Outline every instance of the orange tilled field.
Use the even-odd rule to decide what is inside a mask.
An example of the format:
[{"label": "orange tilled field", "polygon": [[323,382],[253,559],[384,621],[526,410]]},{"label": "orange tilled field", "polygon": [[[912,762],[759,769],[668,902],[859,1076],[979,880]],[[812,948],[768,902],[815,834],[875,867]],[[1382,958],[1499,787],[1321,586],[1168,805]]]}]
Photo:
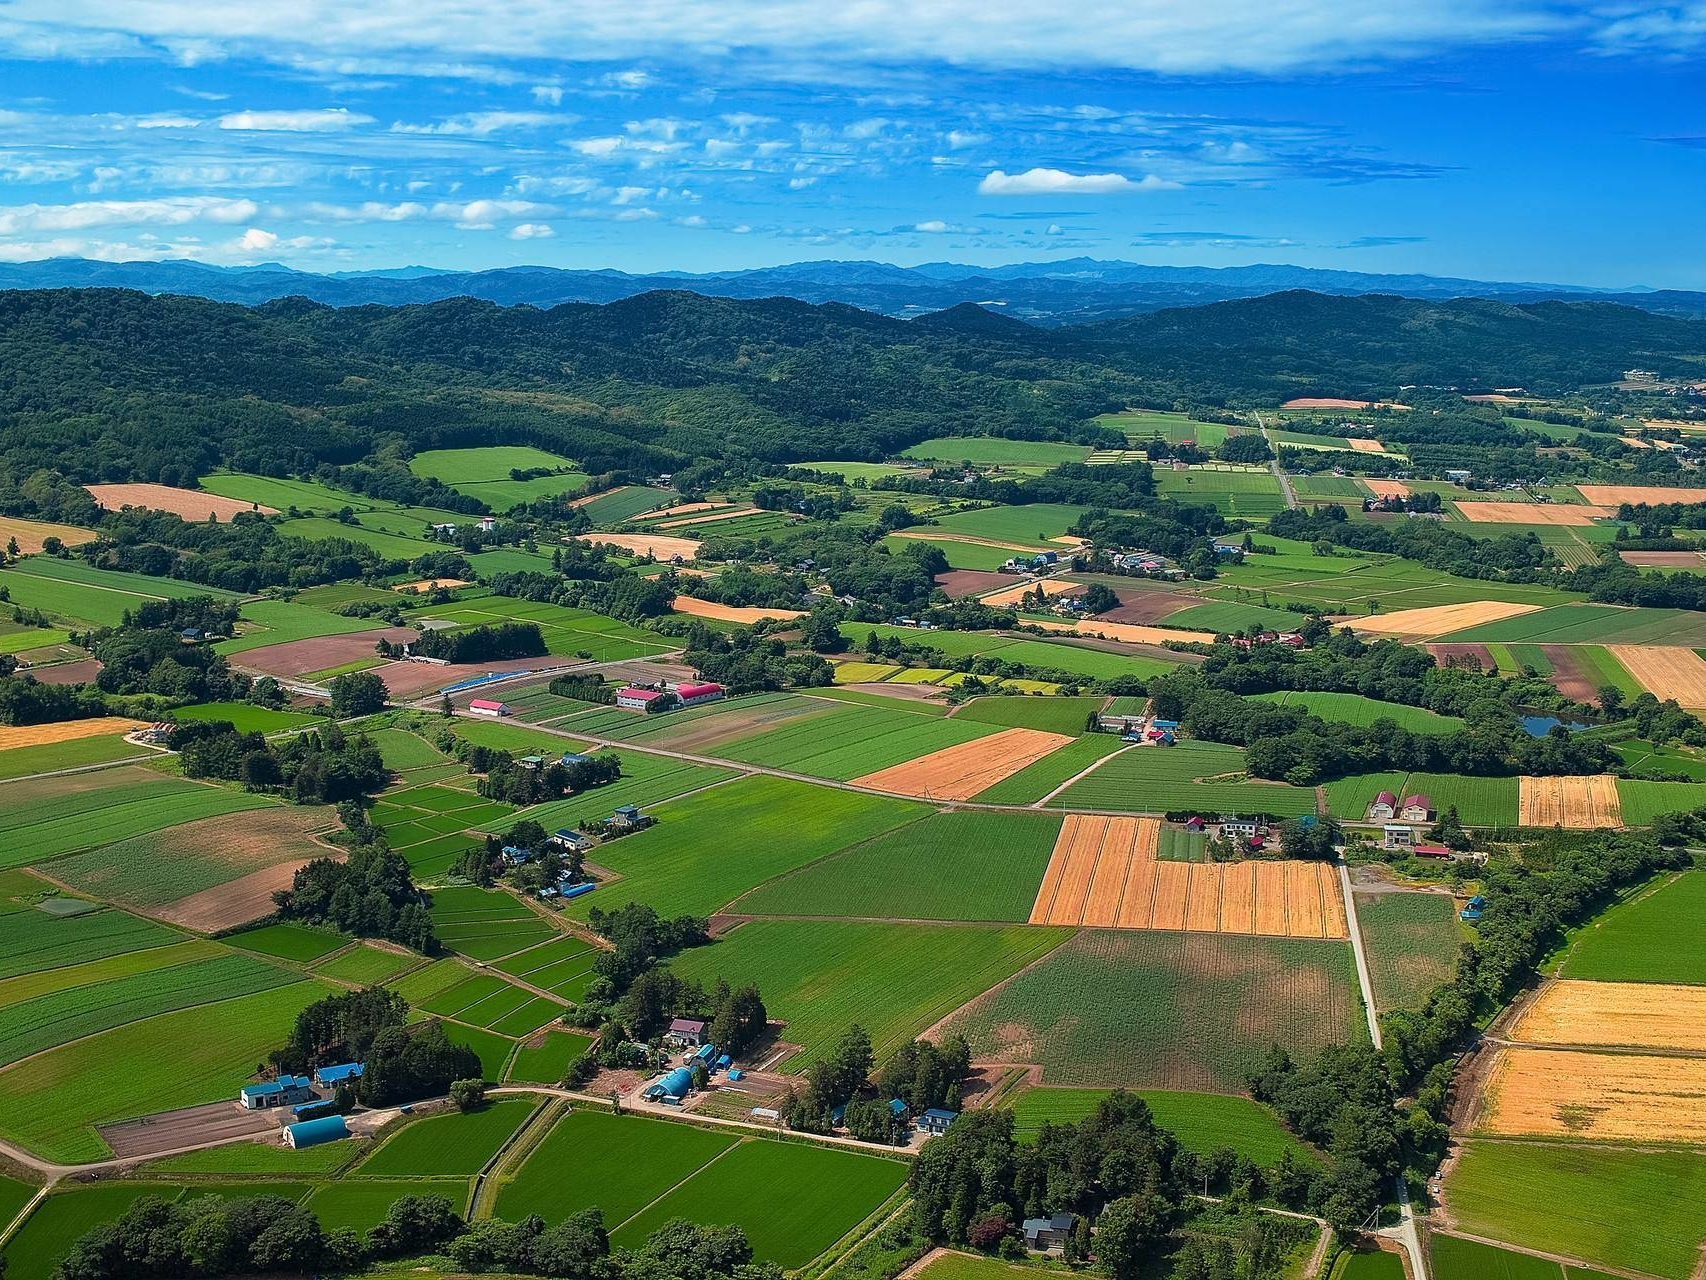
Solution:
[{"label": "orange tilled field", "polygon": [[1560,777],[1524,775],[1519,780],[1519,821],[1521,825],[1578,829],[1622,826],[1622,817],[1615,776],[1607,775]]},{"label": "orange tilled field", "polygon": [[127,483],[83,486],[99,505],[110,512],[129,506],[176,514],[186,521],[229,520],[238,514],[252,511],[264,514],[278,514],[273,508],[207,493],[154,483]]},{"label": "orange tilled field", "polygon": [[1348,934],[1339,886],[1326,864],[1297,862],[1190,863],[1158,860],[1159,820],[1071,814],[1065,818],[1030,917],[1029,923],[1314,938],[1345,938]]},{"label": "orange tilled field", "polygon": [[897,794],[939,800],[966,800],[1024,768],[1074,739],[1065,735],[1024,728],[1010,728],[851,780],[856,785]]},{"label": "orange tilled field", "polygon": [[1457,508],[1470,522],[1568,526],[1589,526],[1597,519],[1615,514],[1614,509],[1593,505],[1558,505],[1487,501],[1458,501]]},{"label": "orange tilled field", "polygon": [[1674,699],[1684,708],[1706,708],[1706,664],[1693,649],[1678,647],[1622,645],[1606,645],[1607,649],[1643,687],[1662,700]]},{"label": "orange tilled field", "polygon": [[729,606],[721,603],[678,594],[673,601],[672,608],[674,612],[692,616],[746,624],[762,620],[792,620],[805,616],[804,611],[789,609]]},{"label": "orange tilled field", "polygon": [[678,554],[685,560],[693,560],[701,544],[697,539],[659,534],[596,533],[576,536],[576,540],[591,544],[611,546],[638,556],[649,554],[658,559],[666,560]]},{"label": "orange tilled field", "polygon": [[1492,601],[1477,601],[1443,606],[1421,607],[1345,619],[1345,624],[1360,632],[1427,639],[1537,610],[1540,606]]},{"label": "orange tilled field", "polygon": [[1652,486],[1576,485],[1577,489],[1587,502],[1615,507],[1623,503],[1656,505],[1667,504],[1695,504],[1706,502],[1706,488],[1675,488]]},{"label": "orange tilled field", "polygon": [[1359,478],[1359,482],[1375,497],[1384,498],[1390,497],[1407,498],[1412,494],[1408,485],[1402,482],[1364,478]]},{"label": "orange tilled field", "polygon": [[0,726],[0,750],[51,744],[96,736],[127,733],[147,726],[145,722],[124,717],[108,716],[36,725]]},{"label": "orange tilled field", "polygon": [[1056,579],[1047,579],[1039,581],[1024,582],[1002,588],[988,595],[979,597],[980,603],[993,607],[1005,607],[1018,604],[1026,595],[1039,589],[1048,597],[1080,594],[1087,589],[1084,584]]},{"label": "orange tilled field", "polygon": [[1631,1142],[1676,1142],[1706,1145],[1706,1059],[1525,1048],[1503,1048],[1490,1076],[1476,1130],[1487,1134],[1589,1139]]},{"label": "orange tilled field", "polygon": [[1706,1052],[1706,987],[1680,985],[1569,980],[1558,980],[1548,983],[1512,1027],[1507,1038],[1527,1044]]}]

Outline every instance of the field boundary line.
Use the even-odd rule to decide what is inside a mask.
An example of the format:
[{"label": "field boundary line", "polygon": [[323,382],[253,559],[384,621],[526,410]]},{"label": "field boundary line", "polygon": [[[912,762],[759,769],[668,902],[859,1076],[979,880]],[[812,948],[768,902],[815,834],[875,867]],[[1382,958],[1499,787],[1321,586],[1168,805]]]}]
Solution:
[{"label": "field boundary line", "polygon": [[[549,1123],[545,1125],[546,1133],[569,1108],[568,1100],[547,1095],[542,1097],[525,1119],[475,1175],[468,1202],[466,1218],[471,1221],[479,1216],[487,1186],[520,1143],[549,1115]],[[529,1142],[526,1154],[531,1154],[538,1144]]]},{"label": "field boundary line", "polygon": [[684,1176],[626,1218],[610,1226],[609,1230],[614,1231],[637,1218],[703,1172],[710,1168],[749,1140],[744,1137],[739,1137],[708,1160]]},{"label": "field boundary line", "polygon": [[1564,1254],[1556,1253],[1455,1229],[1441,1229],[1431,1233],[1465,1240],[1553,1262],[1563,1267],[1568,1267],[1626,1277],[1630,1280],[1651,1280],[1651,1273],[1619,1267],[1602,1263],[1593,1263]]},{"label": "field boundary line", "polygon": [[1074,784],[1095,771],[1114,758],[1134,748],[1138,744],[1126,744],[1095,761],[1036,801],[1030,803],[1027,808],[1040,809],[1045,807],[1048,803]]}]

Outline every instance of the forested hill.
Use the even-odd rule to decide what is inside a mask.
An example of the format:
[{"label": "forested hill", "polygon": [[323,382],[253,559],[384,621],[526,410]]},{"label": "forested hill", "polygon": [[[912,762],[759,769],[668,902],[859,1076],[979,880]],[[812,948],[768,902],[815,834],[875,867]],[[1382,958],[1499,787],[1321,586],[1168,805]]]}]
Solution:
[{"label": "forested hill", "polygon": [[0,292],[0,481],[15,486],[39,469],[59,470],[77,481],[143,479],[180,483],[219,464],[283,475],[356,460],[389,435],[420,448],[506,441],[535,443],[579,459],[592,470],[676,468],[694,458],[750,454],[767,461],[880,456],[932,435],[980,433],[1087,438],[1089,416],[1129,404],[1269,405],[1294,394],[1389,396],[1402,384],[1523,385],[1545,392],[1614,378],[1629,365],[1697,375],[1706,346],[1706,324],[1599,303],[1509,304],[1287,293],[1065,329],[1040,330],[965,307],[909,323],[842,306],[654,292],[602,306],[571,304],[545,311],[458,299],[411,307],[335,309],[293,298],[253,307],[115,290]]}]

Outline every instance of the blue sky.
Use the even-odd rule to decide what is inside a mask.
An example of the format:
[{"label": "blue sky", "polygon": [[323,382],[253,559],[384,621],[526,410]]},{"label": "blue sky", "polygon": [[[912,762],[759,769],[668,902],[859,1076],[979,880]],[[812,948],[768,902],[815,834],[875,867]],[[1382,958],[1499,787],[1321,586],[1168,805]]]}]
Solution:
[{"label": "blue sky", "polygon": [[837,6],[693,0],[337,0],[0,0],[0,261],[72,255],[117,259],[187,257],[228,264],[276,261],[317,272],[420,265],[477,269],[522,264],[704,271],[822,258],[997,263],[1078,256],[1217,266],[1262,262],[1501,279],[1706,289],[1706,70],[1706,0],[1667,5],[1445,0],[1081,0],[1068,4],[871,0]]}]

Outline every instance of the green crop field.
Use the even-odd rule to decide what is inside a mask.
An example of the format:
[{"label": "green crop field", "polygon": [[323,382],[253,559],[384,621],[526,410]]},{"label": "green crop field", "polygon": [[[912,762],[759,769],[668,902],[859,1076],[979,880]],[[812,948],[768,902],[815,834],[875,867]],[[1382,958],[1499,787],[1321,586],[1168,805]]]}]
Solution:
[{"label": "green crop field", "polygon": [[523,1045],[516,1053],[507,1073],[506,1082],[558,1085],[565,1079],[569,1066],[592,1045],[592,1037],[571,1032],[553,1031],[545,1035],[538,1045]]},{"label": "green crop field", "polygon": [[1429,796],[1440,814],[1455,806],[1462,822],[1475,826],[1513,825],[1518,821],[1520,783],[1516,777],[1474,777],[1455,775],[1411,773],[1399,795],[1420,793]]},{"label": "green crop field", "polygon": [[578,1107],[558,1122],[513,1175],[503,1181],[496,1199],[496,1216],[513,1222],[535,1213],[552,1223],[592,1206],[602,1210],[607,1227],[615,1227],[733,1146],[737,1136],[703,1127]]},{"label": "green crop field", "polygon": [[1359,1252],[1348,1252],[1340,1254],[1327,1280],[1406,1280],[1405,1266],[1402,1254],[1374,1249],[1367,1249]]},{"label": "green crop field", "polygon": [[436,932],[444,946],[478,961],[491,961],[554,937],[556,930],[516,898],[505,892],[466,886],[432,890],[430,912]]},{"label": "green crop field", "polygon": [[222,945],[207,940],[195,939],[31,972],[0,981],[0,1011],[7,1011],[21,1003],[75,988],[94,986],[197,961],[230,955]]},{"label": "green crop field", "polygon": [[[101,791],[83,790],[0,817],[0,867],[20,865],[136,837],[195,820],[276,805],[275,800],[253,794],[159,776],[143,780],[121,782],[116,775],[98,775],[112,778],[115,785]],[[6,798],[24,799],[24,791],[9,791]]]},{"label": "green crop field", "polygon": [[149,750],[126,742],[121,734],[88,737],[0,751],[0,781],[26,777],[30,775],[84,767],[151,755]]},{"label": "green crop field", "polygon": [[1118,736],[1110,734],[1092,734],[1075,739],[974,796],[977,803],[1027,805],[1039,800],[1091,766],[1124,746]]},{"label": "green crop field", "polygon": [[266,477],[245,473],[216,473],[202,477],[198,483],[206,492],[271,507],[284,513],[294,506],[300,511],[334,513],[347,506],[356,511],[384,508],[395,508],[393,504],[313,481]]},{"label": "green crop field", "polygon": [[173,712],[173,718],[180,723],[190,722],[227,721],[240,733],[258,732],[267,733],[308,725],[326,723],[323,717],[303,712],[281,711],[242,702],[214,702],[179,708]]},{"label": "green crop field", "polygon": [[1357,895],[1357,914],[1378,1010],[1417,1008],[1436,986],[1452,978],[1462,937],[1454,899],[1445,894],[1390,892]]},{"label": "green crop field", "polygon": [[495,1083],[501,1080],[505,1066],[515,1049],[515,1042],[492,1031],[468,1026],[455,1022],[442,1022],[447,1037],[451,1042],[471,1049],[480,1058],[482,1079]]},{"label": "green crop field", "polygon": [[[1185,1149],[1205,1155],[1219,1148],[1231,1148],[1263,1168],[1271,1167],[1286,1150],[1305,1159],[1316,1159],[1309,1146],[1287,1131],[1273,1110],[1248,1098],[1228,1095],[1158,1090],[1136,1090],[1161,1126],[1173,1133]],[[1044,1122],[1075,1123],[1091,1113],[1109,1091],[1104,1089],[1053,1087],[1036,1087],[1025,1090],[1013,1102],[1016,1133],[1024,1140],[1033,1139]]]},{"label": "green crop field", "polygon": [[593,965],[600,952],[578,937],[560,936],[552,940],[513,955],[496,963],[493,968],[524,980],[529,986],[549,991],[563,999],[578,1001],[595,976]]},{"label": "green crop field", "polygon": [[350,618],[290,601],[270,600],[253,600],[242,605],[240,619],[246,624],[235,638],[215,642],[215,650],[228,657],[254,649],[285,642],[331,635],[356,633],[373,630],[382,625],[370,619]]},{"label": "green crop field", "polygon": [[673,491],[645,486],[626,486],[609,491],[585,503],[582,508],[594,524],[607,527],[617,525],[642,514],[655,510],[680,496]]},{"label": "green crop field", "polygon": [[1631,769],[1646,769],[1681,774],[1700,781],[1706,781],[1706,759],[1694,749],[1672,745],[1659,746],[1645,740],[1635,739],[1629,741],[1612,743],[1612,749],[1621,756]]},{"label": "green crop field", "polygon": [[[1223,566],[1215,580],[1197,589],[1215,600],[1235,600],[1279,606],[1295,602],[1318,606],[1330,613],[1364,614],[1373,602],[1384,612],[1484,600],[1499,600],[1547,606],[1565,604],[1574,598],[1569,593],[1543,585],[1491,582],[1457,577],[1413,562],[1375,554],[1316,556],[1306,549],[1248,556],[1243,564]],[[1263,538],[1258,545],[1283,541]]]},{"label": "green crop field", "polygon": [[994,506],[959,512],[938,519],[931,529],[967,536],[1034,545],[1040,550],[1058,549],[1049,540],[1064,534],[1087,511],[1085,507],[1062,504],[1041,503],[1015,506]]},{"label": "green crop field", "polygon": [[1688,812],[1706,806],[1706,782],[1657,782],[1619,778],[1617,784],[1623,821],[1626,826],[1647,826],[1663,814]]},{"label": "green crop field", "polygon": [[491,595],[440,606],[429,606],[420,612],[423,618],[452,623],[458,626],[492,625],[508,621],[529,621],[538,625],[550,654],[561,656],[584,654],[595,661],[613,661],[655,655],[676,647],[667,638],[591,611],[552,604]]},{"label": "green crop field", "polygon": [[1028,918],[1061,825],[1059,816],[996,812],[964,811],[934,815],[768,882],[739,900],[734,909],[741,914],[1024,923]]},{"label": "green crop field", "polygon": [[[476,448],[426,450],[415,455],[408,465],[416,476],[436,479],[459,492],[484,502],[494,511],[502,512],[516,505],[581,489],[588,477],[570,460],[530,446],[484,446]],[[527,480],[511,479],[511,470],[530,470],[548,468],[553,473]]]},{"label": "green crop field", "polygon": [[986,696],[972,699],[954,712],[954,720],[1008,727],[1022,727],[1074,736],[1085,733],[1088,721],[1101,706],[1103,699],[1098,696],[1058,697],[1024,696]]},{"label": "green crop field", "polygon": [[1441,715],[1425,709],[1383,701],[1351,693],[1313,692],[1284,692],[1252,695],[1259,700],[1280,703],[1291,707],[1302,706],[1311,714],[1323,720],[1365,727],[1383,719],[1395,722],[1399,727],[1414,733],[1453,734],[1466,728],[1465,722],[1457,717]]},{"label": "green crop field", "polygon": [[411,954],[401,954],[363,943],[314,967],[317,976],[361,986],[367,986],[386,982],[419,963],[420,958]]},{"label": "green crop field", "polygon": [[1399,770],[1349,776],[1329,782],[1324,787],[1329,814],[1342,820],[1359,822],[1364,820],[1369,806],[1381,791],[1390,791],[1401,797],[1408,774]]},{"label": "green crop field", "polygon": [[1071,930],[1022,926],[912,925],[830,921],[812,922],[762,920],[744,924],[714,944],[681,953],[669,965],[678,975],[708,985],[723,977],[734,985],[758,984],[772,1017],[785,1021],[784,1039],[805,1048],[792,1062],[802,1066],[835,1041],[855,1021],[869,1032],[879,1061],[965,1002],[1062,944]]},{"label": "green crop field", "polygon": [[1301,474],[1290,476],[1292,487],[1300,501],[1327,500],[1341,503],[1351,509],[1358,507],[1364,497],[1368,496],[1352,477],[1345,476]]},{"label": "green crop field", "polygon": [[1143,1086],[1236,1093],[1273,1042],[1302,1059],[1329,1045],[1357,1040],[1365,1031],[1348,945],[1336,942],[1145,931],[1084,930],[1036,964],[955,1014],[943,1030],[966,1035],[975,1059],[1041,1065],[1045,1084]]},{"label": "green crop field", "polygon": [[385,1219],[393,1203],[406,1196],[427,1196],[443,1198],[458,1215],[466,1211],[470,1185],[466,1179],[403,1179],[392,1181],[350,1179],[317,1188],[309,1197],[305,1207],[315,1214],[327,1232],[347,1227],[362,1235]]},{"label": "green crop field", "polygon": [[0,930],[0,980],[131,952],[167,946],[185,940],[181,933],[113,909],[67,917],[32,910],[6,913],[4,930]]},{"label": "green crop field", "polygon": [[599,847],[596,860],[624,878],[569,905],[571,913],[581,916],[595,904],[609,910],[631,901],[645,902],[666,917],[683,913],[708,914],[762,881],[927,815],[927,806],[757,775],[732,782],[653,808],[654,827]]},{"label": "green crop field", "polygon": [[307,964],[349,945],[350,938],[332,931],[288,923],[279,923],[243,932],[225,939],[231,945],[249,951]]},{"label": "green crop field", "polygon": [[1598,980],[1706,984],[1706,950],[1695,946],[1678,946],[1678,939],[1694,936],[1706,914],[1706,871],[1689,871],[1657,882],[1652,888],[1613,908],[1575,933],[1559,973],[1566,977]]},{"label": "green crop field", "polygon": [[149,1162],[144,1168],[147,1173],[264,1176],[285,1176],[297,1178],[315,1178],[333,1174],[363,1154],[369,1147],[369,1139],[358,1137],[299,1150],[264,1142],[241,1142],[203,1149]]},{"label": "green crop field", "polygon": [[352,1176],[394,1178],[455,1176],[470,1177],[478,1173],[538,1106],[537,1096],[496,1098],[482,1110],[466,1114],[454,1111],[407,1123],[394,1134],[384,1139],[379,1147],[355,1169]]},{"label": "green crop field", "polygon": [[1197,809],[1207,812],[1271,813],[1280,816],[1296,816],[1315,812],[1314,789],[1244,779],[1244,756],[1241,748],[1185,739],[1173,747],[1143,746],[1118,754],[1050,802],[1052,806],[1073,809],[1125,811],[1156,813]]},{"label": "green crop field", "polygon": [[841,624],[842,634],[857,651],[872,633],[883,639],[895,638],[942,653],[951,661],[962,657],[989,656],[1035,668],[1055,670],[1095,679],[1109,679],[1124,675],[1146,678],[1172,669],[1178,664],[1150,657],[1134,656],[1087,647],[1064,640],[1048,640],[984,632],[928,631],[892,625],[850,622]]},{"label": "green crop field", "polygon": [[446,544],[427,540],[411,533],[423,534],[428,530],[425,524],[416,525],[410,520],[411,534],[392,532],[372,526],[375,513],[361,513],[348,523],[328,517],[310,516],[285,520],[277,526],[280,536],[313,542],[337,540],[350,542],[369,548],[380,556],[392,560],[408,561],[446,549]]},{"label": "green crop field", "polygon": [[1222,633],[1244,632],[1252,624],[1282,632],[1295,629],[1303,616],[1290,611],[1235,601],[1227,600],[1190,606],[1168,615],[1157,625]]},{"label": "green crop field", "polygon": [[59,1260],[82,1235],[95,1226],[117,1219],[133,1202],[146,1195],[157,1195],[168,1201],[177,1197],[178,1188],[153,1183],[120,1181],[57,1192],[39,1205],[4,1249],[7,1280],[52,1280]]},{"label": "green crop field", "polygon": [[1706,1153],[1475,1140],[1466,1142],[1445,1186],[1445,1199],[1461,1231],[1579,1258],[1591,1263],[1633,1269],[1674,1280],[1686,1280],[1696,1265],[1706,1217]]},{"label": "green crop field", "polygon": [[[906,1180],[908,1165],[902,1161],[805,1144],[750,1140],[739,1145],[673,1189],[611,1234],[614,1247],[636,1247],[670,1219],[683,1218],[696,1223],[740,1226],[746,1233],[756,1260],[792,1269],[805,1265],[865,1219]],[[788,1187],[787,1195],[760,1199],[750,1194],[754,1187]]]},{"label": "green crop field", "polygon": [[[1568,1272],[1555,1261],[1492,1246],[1464,1238],[1435,1233],[1430,1240],[1430,1260],[1436,1280],[1564,1280],[1587,1274],[1575,1271]],[[1401,1278],[1403,1274],[1401,1261],[1396,1276]]]},{"label": "green crop field", "polygon": [[1263,518],[1284,510],[1285,502],[1277,479],[1268,470],[1252,471],[1209,470],[1193,468],[1184,472],[1162,468],[1156,471],[1157,490],[1160,495],[1185,504],[1212,505],[1225,515],[1248,518]]},{"label": "green crop field", "polygon": [[1565,604],[1461,630],[1438,639],[1453,642],[1526,642],[1564,644],[1653,644],[1688,647],[1706,646],[1706,614],[1677,609],[1627,608],[1593,604]]},{"label": "green crop field", "polygon": [[[952,569],[995,571],[1016,554],[1024,554],[1005,548],[975,543],[932,538],[928,542],[929,546],[941,551]],[[884,539],[884,544],[891,552],[897,552],[909,546],[918,546],[918,540],[892,535]]]},{"label": "green crop field", "polygon": [[[1096,420],[1097,424],[1125,433],[1129,441],[1140,442],[1154,437],[1176,444],[1189,440],[1202,447],[1211,447],[1222,443],[1230,433],[1241,429],[1218,423],[1198,421],[1184,414],[1168,411],[1129,409],[1121,412],[1100,415]],[[1250,428],[1242,428],[1249,433],[1254,431]]]},{"label": "green crop field", "polygon": [[[43,1156],[63,1162],[99,1160],[109,1153],[91,1126],[144,1114],[233,1097],[270,1050],[282,1044],[300,1010],[329,990],[318,982],[299,982],[253,995],[168,1013],[66,1044],[0,1070],[0,1134]],[[116,1076],[127,1081],[123,1090],[90,1089],[89,1081]]]},{"label": "green crop field", "polygon": [[0,1010],[0,1067],[71,1041],[173,1011],[262,992],[294,982],[297,977],[280,968],[246,956],[228,953],[211,957],[195,956],[178,965],[118,977],[108,976],[92,984],[67,988],[14,1003]]},{"label": "green crop field", "polygon": [[986,437],[953,436],[926,440],[903,451],[900,456],[909,459],[957,464],[965,461],[975,466],[1015,466],[1052,467],[1069,462],[1083,462],[1091,452],[1090,446]]},{"label": "green crop field", "polygon": [[389,770],[403,771],[443,764],[448,758],[434,746],[415,734],[402,729],[387,728],[376,731],[370,735],[374,743],[380,750],[383,761]]}]

